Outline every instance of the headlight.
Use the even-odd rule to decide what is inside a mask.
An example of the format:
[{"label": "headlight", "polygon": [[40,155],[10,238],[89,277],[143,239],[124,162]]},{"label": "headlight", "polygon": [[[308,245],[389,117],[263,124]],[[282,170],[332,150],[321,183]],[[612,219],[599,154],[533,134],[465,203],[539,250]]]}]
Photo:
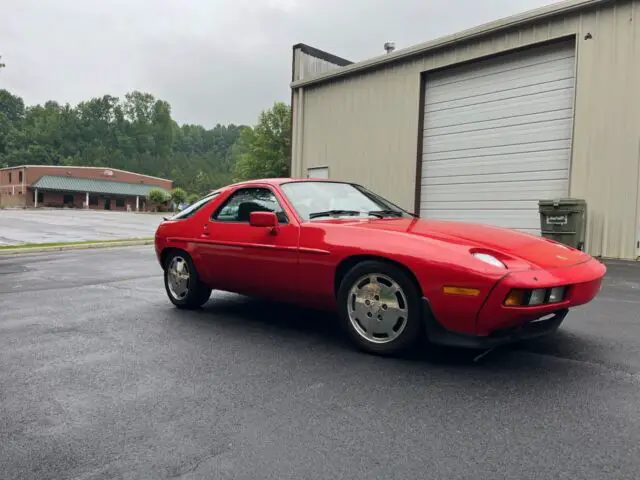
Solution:
[{"label": "headlight", "polygon": [[477,259],[491,265],[496,267],[505,269],[507,268],[505,264],[493,256],[488,254],[482,253],[473,253],[472,255]]}]

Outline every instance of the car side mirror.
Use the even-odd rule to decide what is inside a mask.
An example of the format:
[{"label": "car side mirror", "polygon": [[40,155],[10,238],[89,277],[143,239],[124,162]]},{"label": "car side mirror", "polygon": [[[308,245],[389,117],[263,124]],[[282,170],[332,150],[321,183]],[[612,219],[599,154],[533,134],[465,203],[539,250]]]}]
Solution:
[{"label": "car side mirror", "polygon": [[278,223],[277,215],[273,212],[250,212],[250,225],[255,227],[270,228],[273,230],[277,229]]}]

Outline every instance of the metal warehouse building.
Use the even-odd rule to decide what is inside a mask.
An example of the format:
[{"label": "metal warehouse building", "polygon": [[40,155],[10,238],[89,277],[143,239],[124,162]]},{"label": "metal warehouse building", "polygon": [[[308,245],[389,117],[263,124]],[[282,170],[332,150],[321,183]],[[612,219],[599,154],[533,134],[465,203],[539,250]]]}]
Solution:
[{"label": "metal warehouse building", "polygon": [[636,259],[640,254],[640,0],[569,0],[355,64],[302,44],[293,47],[292,116],[292,175],[326,177],[362,183],[404,207],[428,218],[481,222],[539,233],[538,200],[570,197],[585,199],[588,205],[586,249],[594,255],[612,258]]}]

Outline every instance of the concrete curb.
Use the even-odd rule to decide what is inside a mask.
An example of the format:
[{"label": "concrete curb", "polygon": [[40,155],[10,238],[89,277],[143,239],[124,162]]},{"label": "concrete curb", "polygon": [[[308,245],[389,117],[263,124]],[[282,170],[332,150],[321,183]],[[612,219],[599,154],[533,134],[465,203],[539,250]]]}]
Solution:
[{"label": "concrete curb", "polygon": [[150,245],[154,243],[154,238],[149,239],[141,239],[117,241],[88,243],[83,244],[35,247],[27,247],[11,249],[0,250],[0,256],[19,255],[23,255],[27,254],[59,251],[78,250],[121,247],[145,245]]}]

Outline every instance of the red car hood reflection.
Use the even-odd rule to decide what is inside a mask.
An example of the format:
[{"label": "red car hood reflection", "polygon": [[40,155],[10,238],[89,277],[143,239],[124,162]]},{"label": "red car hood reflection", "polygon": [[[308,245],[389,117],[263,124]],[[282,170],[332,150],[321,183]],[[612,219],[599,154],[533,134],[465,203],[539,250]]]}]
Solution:
[{"label": "red car hood reflection", "polygon": [[534,267],[547,269],[566,267],[588,261],[591,257],[583,252],[548,240],[541,237],[512,230],[487,225],[433,220],[407,218],[403,219],[387,219],[358,220],[348,219],[329,220],[325,222],[339,224],[352,228],[394,232],[472,248],[501,253],[521,259]]}]

